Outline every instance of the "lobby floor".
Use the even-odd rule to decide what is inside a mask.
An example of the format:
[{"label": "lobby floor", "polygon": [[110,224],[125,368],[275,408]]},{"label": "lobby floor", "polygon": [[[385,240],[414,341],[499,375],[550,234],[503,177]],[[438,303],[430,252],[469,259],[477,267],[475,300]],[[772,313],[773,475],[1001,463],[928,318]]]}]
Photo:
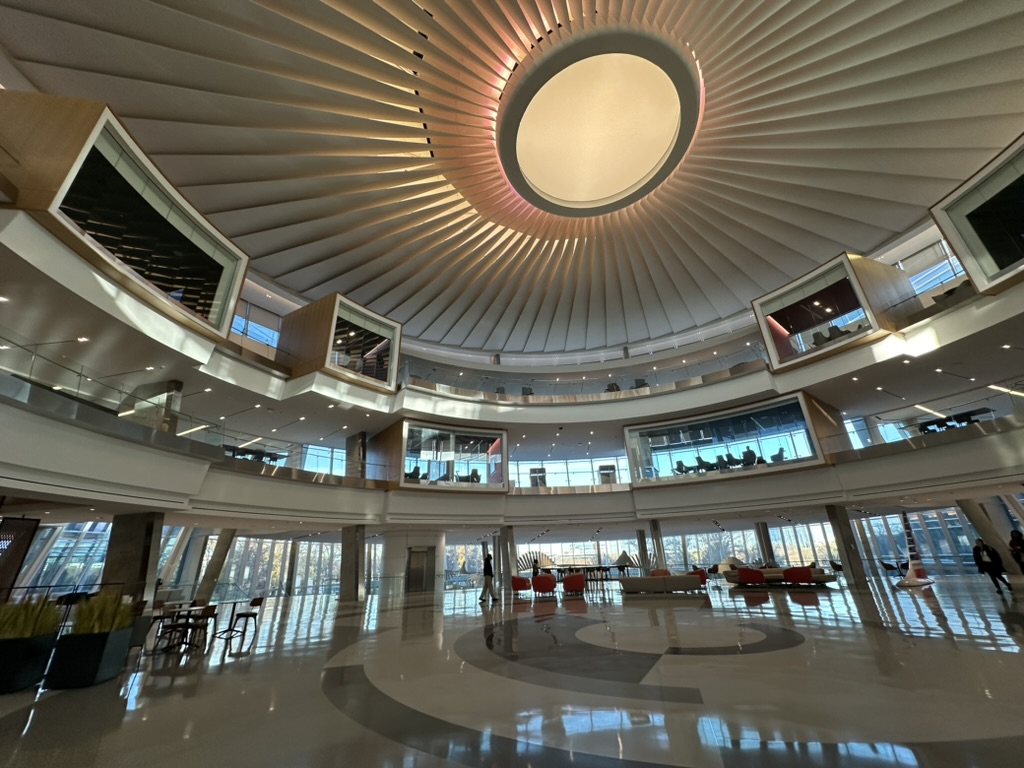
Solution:
[{"label": "lobby floor", "polygon": [[587,593],[586,599],[526,600],[482,608],[474,591],[445,592],[443,598],[339,604],[331,595],[268,601],[258,639],[248,649],[217,642],[206,657],[145,656],[119,680],[88,689],[0,696],[0,767],[19,768],[43,766],[180,768],[184,766],[380,766],[390,768],[473,766],[530,768],[675,766],[856,767],[988,768],[1018,765],[1024,752],[1024,615],[1011,595],[997,595],[985,578],[941,576],[931,589],[898,590],[880,581],[861,593],[845,588],[743,591],[713,586],[707,596],[621,599],[616,583]]}]

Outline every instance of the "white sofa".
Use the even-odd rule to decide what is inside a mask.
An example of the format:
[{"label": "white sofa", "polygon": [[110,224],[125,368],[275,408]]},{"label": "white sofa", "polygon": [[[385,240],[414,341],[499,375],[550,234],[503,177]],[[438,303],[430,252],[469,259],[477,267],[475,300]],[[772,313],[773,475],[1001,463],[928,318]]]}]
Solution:
[{"label": "white sofa", "polygon": [[697,590],[701,589],[701,579],[698,575],[683,574],[679,575],[624,577],[618,579],[623,594],[660,593],[667,593]]}]

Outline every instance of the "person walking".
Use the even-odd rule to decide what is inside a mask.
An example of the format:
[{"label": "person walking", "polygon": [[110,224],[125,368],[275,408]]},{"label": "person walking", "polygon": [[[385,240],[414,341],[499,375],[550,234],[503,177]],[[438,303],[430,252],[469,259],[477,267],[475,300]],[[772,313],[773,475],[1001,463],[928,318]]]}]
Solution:
[{"label": "person walking", "polygon": [[1008,544],[1008,546],[1012,559],[1024,570],[1024,533],[1018,530],[1012,530]]},{"label": "person walking", "polygon": [[493,574],[492,556],[488,553],[484,559],[484,582],[479,602],[485,603],[489,594],[491,599],[496,601],[498,599],[493,588]]},{"label": "person walking", "polygon": [[973,557],[979,572],[989,576],[996,588],[997,593],[1002,594],[1000,582],[1012,592],[1012,588],[1003,575],[1003,564],[1001,556],[996,550],[984,543],[982,539],[978,538],[973,549]]}]

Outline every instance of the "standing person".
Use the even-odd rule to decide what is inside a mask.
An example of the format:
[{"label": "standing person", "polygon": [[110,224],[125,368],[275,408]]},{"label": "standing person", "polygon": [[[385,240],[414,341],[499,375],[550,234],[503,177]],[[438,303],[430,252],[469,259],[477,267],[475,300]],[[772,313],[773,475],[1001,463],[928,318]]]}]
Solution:
[{"label": "standing person", "polygon": [[1012,530],[1008,544],[1011,555],[1015,562],[1024,570],[1024,533],[1018,530]]},{"label": "standing person", "polygon": [[540,571],[539,563],[538,559],[534,559],[532,563],[532,575],[535,577],[539,575]]},{"label": "standing person", "polygon": [[1012,592],[1012,587],[1002,574],[1003,570],[1002,558],[996,550],[984,543],[982,539],[978,538],[973,549],[973,556],[980,573],[984,573],[989,576],[996,588],[997,593],[1003,594],[999,583],[1001,582]]},{"label": "standing person", "polygon": [[486,603],[488,593],[493,601],[498,599],[493,589],[493,572],[492,557],[489,552],[485,557],[484,562],[484,583],[479,602]]}]

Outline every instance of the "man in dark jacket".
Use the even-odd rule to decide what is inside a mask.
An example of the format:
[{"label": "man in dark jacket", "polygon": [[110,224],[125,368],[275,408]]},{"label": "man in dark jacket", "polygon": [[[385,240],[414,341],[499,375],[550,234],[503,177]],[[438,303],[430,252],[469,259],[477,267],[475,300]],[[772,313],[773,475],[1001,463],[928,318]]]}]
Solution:
[{"label": "man in dark jacket", "polygon": [[996,550],[984,543],[982,539],[978,538],[973,549],[973,557],[980,573],[987,574],[995,586],[998,593],[1002,594],[1000,582],[1012,591],[1009,583],[1003,575],[1003,565],[1002,558]]}]

